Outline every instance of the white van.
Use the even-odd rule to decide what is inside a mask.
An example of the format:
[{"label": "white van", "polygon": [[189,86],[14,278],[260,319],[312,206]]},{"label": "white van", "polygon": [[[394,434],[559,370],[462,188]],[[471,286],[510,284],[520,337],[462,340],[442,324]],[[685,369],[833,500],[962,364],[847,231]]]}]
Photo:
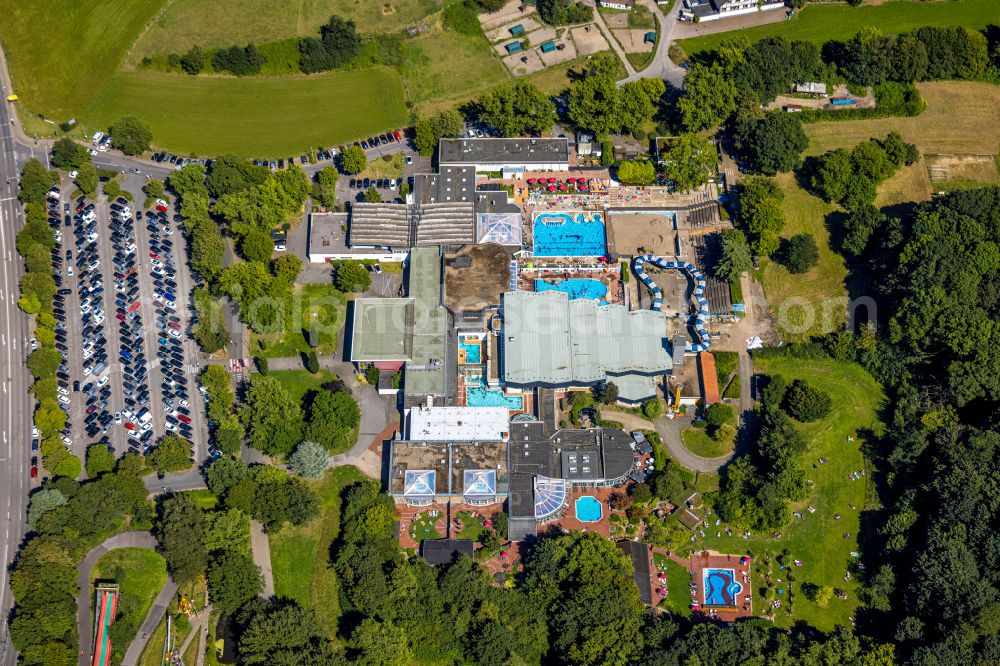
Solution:
[{"label": "white van", "polygon": [[92,142],[95,144],[99,143],[105,137],[104,133],[99,131],[94,134],[92,138]]}]

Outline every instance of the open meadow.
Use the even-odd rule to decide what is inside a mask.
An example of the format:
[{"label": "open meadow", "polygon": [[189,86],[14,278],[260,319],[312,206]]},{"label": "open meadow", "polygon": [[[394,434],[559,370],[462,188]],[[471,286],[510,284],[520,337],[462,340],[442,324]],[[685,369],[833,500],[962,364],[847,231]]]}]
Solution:
[{"label": "open meadow", "polygon": [[[784,595],[773,597],[782,601],[783,607],[776,611],[775,623],[787,627],[800,620],[822,631],[832,630],[837,625],[850,626],[849,618],[858,604],[856,580],[844,581],[845,574],[852,559],[850,554],[859,550],[858,539],[861,512],[878,508],[866,505],[866,489],[873,477],[871,469],[855,481],[848,476],[865,469],[866,465],[857,435],[875,426],[883,394],[877,382],[857,364],[840,362],[829,359],[811,360],[780,357],[755,360],[755,371],[765,375],[780,374],[789,380],[802,379],[830,394],[833,400],[831,415],[812,423],[796,424],[810,444],[802,462],[812,483],[810,497],[791,508],[802,515],[780,532],[780,539],[768,534],[754,534],[746,541],[738,530],[731,536],[715,536],[720,527],[705,528],[707,536],[692,545],[696,550],[708,549],[735,555],[751,554],[754,559],[754,613],[763,615],[765,602],[760,593],[765,581],[755,572],[765,554],[771,554],[774,578],[783,580],[775,586],[784,590]],[[800,592],[803,583],[840,588],[847,592],[847,600],[832,599],[824,609],[809,600]],[[795,604],[789,604],[788,571],[780,572],[773,558],[785,551],[789,552],[788,560],[799,559],[803,566],[790,568],[796,579],[791,590]],[[847,442],[847,436],[855,436],[855,442]]]},{"label": "open meadow", "polygon": [[[920,149],[921,159],[912,166],[903,168],[879,188],[877,206],[887,206],[928,200],[933,190],[947,189],[947,184],[930,182],[929,165],[941,163],[941,156],[984,155],[975,168],[955,169],[963,184],[984,184],[998,181],[995,156],[1000,150],[1000,135],[983,129],[1000,127],[1000,88],[982,82],[921,82],[918,87],[927,104],[926,110],[918,116],[815,123],[804,125],[810,143],[805,155],[818,155],[837,148],[849,148],[871,137],[881,138],[894,129]],[[765,260],[757,274],[778,320],[779,329],[786,339],[798,339],[827,332],[843,324],[843,309],[847,296],[845,281],[848,273],[843,257],[830,246],[830,232],[827,219],[830,213],[841,210],[838,205],[827,203],[803,189],[793,174],[787,173],[776,176],[785,194],[783,206],[787,222],[781,236],[786,239],[800,233],[814,234],[819,248],[819,263],[804,275],[793,275],[777,262]]]},{"label": "open meadow", "polygon": [[347,466],[329,470],[324,478],[310,484],[319,497],[320,515],[309,523],[298,527],[289,525],[269,535],[270,551],[276,596],[293,599],[305,607],[314,610],[327,635],[332,639],[336,636],[340,607],[337,577],[330,564],[329,555],[330,547],[339,534],[340,526],[341,489],[364,476],[354,467]]},{"label": "open meadow", "polygon": [[780,36],[790,40],[805,40],[819,44],[832,39],[843,40],[851,37],[864,27],[873,26],[888,34],[897,34],[927,25],[958,26],[980,29],[998,21],[996,0],[962,0],[921,2],[913,0],[894,0],[880,4],[852,7],[842,3],[819,5],[808,5],[790,20],[754,27],[681,40],[677,42],[687,55],[714,49],[724,41],[736,38],[745,38],[751,43],[767,37]]}]

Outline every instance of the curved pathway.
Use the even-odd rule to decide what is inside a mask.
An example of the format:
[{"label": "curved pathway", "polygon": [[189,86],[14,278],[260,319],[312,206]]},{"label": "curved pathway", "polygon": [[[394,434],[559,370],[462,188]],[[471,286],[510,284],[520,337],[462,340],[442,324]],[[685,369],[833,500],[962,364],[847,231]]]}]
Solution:
[{"label": "curved pathway", "polygon": [[660,78],[665,80],[669,85],[678,90],[682,88],[686,71],[670,59],[668,53],[678,21],[670,16],[666,16],[654,0],[639,0],[644,2],[656,19],[659,25],[659,33],[656,51],[649,65],[643,71],[635,72],[628,63],[627,59],[622,59],[630,75],[618,82],[623,83],[644,78]]},{"label": "curved pathway", "polygon": [[685,447],[680,436],[681,430],[690,424],[690,419],[666,419],[665,417],[658,420],[656,424],[656,430],[672,458],[680,465],[693,471],[705,473],[718,473],[721,468],[735,456],[735,450],[724,456],[713,458],[705,458],[694,454]]},{"label": "curved pathway", "polygon": [[[150,532],[133,531],[120,533],[110,537],[87,553],[78,566],[78,585],[80,589],[77,599],[77,620],[81,651],[79,657],[79,666],[88,666],[93,648],[92,643],[93,623],[90,590],[90,577],[92,569],[103,555],[113,550],[124,548],[142,548],[157,549],[158,543]],[[168,574],[167,581],[153,603],[136,636],[129,645],[123,660],[123,666],[135,666],[150,636],[163,617],[169,604],[177,590],[177,586]]]}]

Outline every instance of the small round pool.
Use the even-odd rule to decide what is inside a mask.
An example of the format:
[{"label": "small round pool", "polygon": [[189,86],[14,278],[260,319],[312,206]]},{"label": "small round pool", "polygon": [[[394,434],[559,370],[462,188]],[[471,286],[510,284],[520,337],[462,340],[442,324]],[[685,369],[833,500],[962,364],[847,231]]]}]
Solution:
[{"label": "small round pool", "polygon": [[596,522],[600,520],[602,516],[602,506],[600,501],[592,496],[582,496],[576,499],[575,504],[576,518],[582,522]]}]

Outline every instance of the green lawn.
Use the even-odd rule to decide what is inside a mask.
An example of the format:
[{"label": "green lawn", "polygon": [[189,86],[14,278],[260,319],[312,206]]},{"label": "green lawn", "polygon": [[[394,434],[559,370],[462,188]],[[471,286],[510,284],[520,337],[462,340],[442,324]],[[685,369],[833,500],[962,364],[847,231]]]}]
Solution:
[{"label": "green lawn", "polygon": [[760,26],[681,40],[677,43],[689,55],[702,51],[715,49],[722,41],[744,36],[751,43],[766,37],[781,36],[789,39],[805,40],[819,44],[832,39],[846,40],[864,27],[873,26],[888,34],[896,34],[927,25],[962,26],[979,29],[997,21],[997,9],[995,0],[963,0],[932,2],[918,2],[910,0],[890,1],[883,4],[853,7],[844,4],[808,5],[791,20]]},{"label": "green lawn", "polygon": [[732,446],[721,443],[717,441],[708,434],[705,429],[701,428],[690,427],[682,430],[681,435],[682,440],[685,447],[694,454],[702,457],[711,458],[723,456],[732,451]]},{"label": "green lawn", "polygon": [[120,591],[117,616],[111,630],[113,654],[117,663],[121,660],[155,599],[167,581],[166,564],[164,558],[153,550],[144,548],[125,548],[110,551],[100,558],[91,573],[91,583],[100,580],[110,580],[118,583]]},{"label": "green lawn", "polygon": [[102,129],[126,112],[138,117],[150,126],[156,143],[177,152],[210,155],[231,152],[247,157],[287,157],[289,151],[299,152],[311,146],[335,144],[348,141],[376,130],[387,130],[403,125],[408,119],[402,85],[398,73],[388,69],[368,69],[306,76],[272,77],[198,77],[149,71],[117,73],[88,105],[84,116],[86,124]]},{"label": "green lawn", "polygon": [[[794,615],[788,615],[787,582],[779,586],[786,588],[784,607],[777,612],[776,621],[782,627],[800,620],[824,632],[838,625],[847,626],[857,604],[857,580],[843,581],[851,551],[858,550],[859,511],[865,507],[865,483],[871,479],[872,469],[858,481],[848,480],[849,472],[863,470],[865,463],[857,442],[847,443],[846,438],[877,424],[876,411],[884,398],[881,388],[860,366],[829,360],[801,360],[789,358],[755,360],[755,371],[764,374],[780,374],[791,380],[801,378],[830,393],[834,401],[832,415],[813,423],[798,425],[810,445],[803,462],[813,483],[811,495],[806,501],[793,506],[793,511],[800,511],[805,519],[793,518],[793,522],[781,530],[783,536],[776,540],[769,535],[755,534],[745,541],[737,530],[732,537],[716,537],[717,528],[706,529],[707,537],[699,540],[694,547],[734,554],[750,553],[759,561],[764,552],[775,556],[788,548],[791,559],[803,560],[803,567],[795,569],[795,592],[803,582],[840,587],[848,592],[848,601],[833,599],[827,608],[819,608],[800,593],[795,595]],[[764,603],[755,586],[754,611],[760,613]],[[820,456],[828,459],[824,465],[817,462]],[[814,513],[807,511],[808,505],[816,509]]]},{"label": "green lawn", "polygon": [[210,510],[215,508],[220,499],[207,489],[195,489],[193,490],[184,491],[184,494],[193,499],[198,506],[204,510]]},{"label": "green lawn", "polygon": [[690,576],[687,570],[661,553],[653,553],[654,565],[658,571],[666,572],[667,597],[660,604],[660,608],[665,608],[673,614],[689,618],[691,614],[690,605]]},{"label": "green lawn", "polygon": [[311,349],[305,338],[306,331],[316,323],[319,336],[319,344],[316,351],[320,355],[329,355],[337,351],[337,343],[340,330],[344,324],[346,313],[346,297],[330,284],[298,284],[290,306],[285,310],[285,325],[283,333],[251,334],[253,353],[269,358],[274,358],[298,356],[302,353],[308,353]]},{"label": "green lawn", "polygon": [[343,487],[364,477],[355,467],[347,466],[328,471],[324,478],[311,484],[319,497],[321,514],[308,524],[297,527],[288,525],[269,536],[271,560],[276,596],[291,598],[315,611],[328,636],[335,637],[340,613],[338,586],[336,575],[329,562],[329,550],[339,533],[340,509],[340,492]]},{"label": "green lawn", "polygon": [[426,539],[437,539],[441,537],[435,526],[436,519],[432,518],[426,513],[421,513],[412,520],[409,527],[409,534],[414,540],[419,542]]},{"label": "green lawn", "polygon": [[460,511],[454,516],[463,523],[463,529],[457,535],[457,539],[471,540],[476,541],[485,528],[483,518],[474,516],[468,511]]},{"label": "green lawn", "polygon": [[337,379],[336,375],[327,369],[322,369],[315,375],[305,370],[286,370],[269,372],[267,376],[278,380],[291,395],[293,399],[300,402],[307,392],[314,390],[319,390],[323,384]]}]

